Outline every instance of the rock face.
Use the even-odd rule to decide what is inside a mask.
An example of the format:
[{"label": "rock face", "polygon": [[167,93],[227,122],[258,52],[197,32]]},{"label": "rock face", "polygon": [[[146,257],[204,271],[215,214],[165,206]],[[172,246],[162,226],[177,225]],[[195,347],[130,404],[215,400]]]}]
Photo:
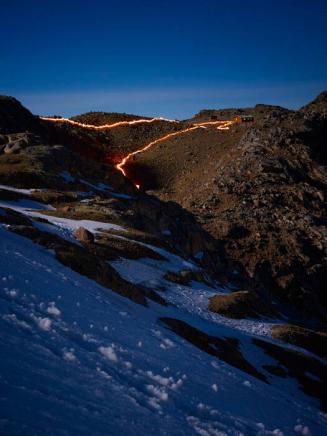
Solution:
[{"label": "rock face", "polygon": [[327,248],[326,219],[327,175],[325,166],[327,161],[327,142],[326,93],[322,93],[317,99],[299,111],[291,111],[279,107],[259,105],[252,109],[240,110],[234,109],[200,112],[194,119],[198,121],[210,120],[212,116],[222,119],[240,113],[251,113],[256,122],[234,125],[226,132],[212,131],[197,132],[165,142],[164,146],[155,148],[137,156],[133,164],[136,172],[138,163],[140,168],[149,167],[157,182],[151,191],[163,199],[176,201],[193,213],[208,232],[219,242],[226,252],[228,258],[237,261],[253,279],[258,289],[265,290],[268,296],[287,304],[309,317],[327,321],[327,301],[324,289],[327,277]]},{"label": "rock face", "polygon": [[239,143],[239,157],[220,168],[218,174],[214,179],[215,195],[226,207],[217,208],[213,219],[204,225],[216,237],[223,240],[228,253],[242,262],[251,276],[273,294],[295,305],[310,316],[320,313],[321,317],[326,319],[326,302],[323,288],[326,276],[326,257],[327,253],[325,223],[327,176],[315,151],[314,137],[317,133],[314,129],[312,139],[308,126],[294,114],[286,119],[248,130]]}]

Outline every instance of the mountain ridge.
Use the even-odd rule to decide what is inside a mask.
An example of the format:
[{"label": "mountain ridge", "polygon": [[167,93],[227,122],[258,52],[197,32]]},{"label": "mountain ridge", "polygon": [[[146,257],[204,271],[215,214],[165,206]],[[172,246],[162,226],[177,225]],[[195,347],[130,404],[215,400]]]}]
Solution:
[{"label": "mountain ridge", "polygon": [[[76,434],[105,434],[150,434],[155,427],[159,434],[257,434],[322,434],[327,430],[325,391],[327,377],[326,354],[326,305],[324,289],[326,274],[325,202],[326,176],[323,150],[326,119],[321,109],[324,97],[303,111],[290,111],[260,104],[253,109],[254,123],[212,120],[210,113],[204,118],[172,123],[164,120],[97,129],[36,118],[15,99],[0,98],[0,319],[2,360],[0,385],[6,392],[0,417],[0,430],[5,434],[61,432]],[[128,162],[125,178],[116,165],[123,157],[154,140],[155,145]]]}]

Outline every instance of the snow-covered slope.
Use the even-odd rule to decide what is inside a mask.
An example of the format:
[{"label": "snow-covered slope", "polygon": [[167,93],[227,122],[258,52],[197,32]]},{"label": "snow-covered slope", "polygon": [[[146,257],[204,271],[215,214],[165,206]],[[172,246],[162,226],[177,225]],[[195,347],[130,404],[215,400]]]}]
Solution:
[{"label": "snow-covered slope", "polygon": [[[274,377],[263,371],[262,365],[276,365],[276,361],[251,343],[254,336],[260,337],[271,343],[269,323],[254,321],[229,321],[206,310],[208,296],[223,291],[194,282],[187,286],[172,284],[165,279],[165,272],[198,267],[177,256],[157,247],[151,248],[161,254],[165,260],[143,258],[135,260],[123,259],[112,261],[111,265],[129,282],[150,286],[159,292],[171,305],[165,306],[150,302],[148,307],[136,304],[59,263],[52,251],[10,231],[10,226],[2,224],[0,228],[0,352],[0,433],[6,435],[24,434],[83,435],[117,435],[123,433],[127,435],[253,435],[323,434],[327,432],[327,418],[320,410],[318,400],[303,393],[295,378]],[[176,319],[207,335],[239,342],[239,350],[247,362],[260,376],[253,376],[247,366],[243,371],[227,357],[220,359],[201,348],[169,328]],[[54,233],[71,238],[76,222],[50,217]],[[10,207],[21,213],[26,213],[26,205],[7,202],[2,203],[2,207]],[[36,204],[29,215],[38,214]],[[108,223],[100,227],[108,230]],[[313,379],[318,375],[308,374]]]}]

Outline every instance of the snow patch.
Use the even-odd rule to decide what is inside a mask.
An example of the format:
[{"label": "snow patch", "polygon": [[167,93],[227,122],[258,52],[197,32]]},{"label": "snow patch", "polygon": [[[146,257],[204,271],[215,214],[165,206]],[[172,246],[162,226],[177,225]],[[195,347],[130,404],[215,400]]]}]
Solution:
[{"label": "snow patch", "polygon": [[46,317],[42,318],[37,317],[35,320],[39,328],[44,331],[50,331],[51,329],[52,324],[52,320]]},{"label": "snow patch", "polygon": [[69,350],[64,350],[63,352],[63,356],[64,360],[68,361],[69,362],[76,362],[77,360],[75,353],[75,351],[73,348]]},{"label": "snow patch", "polygon": [[101,346],[100,348],[99,346],[99,352],[105,357],[109,360],[115,363],[119,362],[118,361],[118,357],[116,353],[113,348],[113,347],[110,346],[106,347]]},{"label": "snow patch", "polygon": [[24,329],[30,330],[31,328],[29,324],[28,324],[23,320],[18,319],[16,315],[14,314],[7,314],[2,317],[3,319],[12,323]]},{"label": "snow patch", "polygon": [[304,425],[299,424],[294,427],[294,432],[302,436],[311,436],[311,432],[308,426],[304,426]]},{"label": "snow patch", "polygon": [[33,191],[39,190],[37,191],[44,191],[41,189],[34,188],[30,189],[22,189],[13,187],[8,185],[4,185],[0,184],[0,189],[5,190],[6,190],[19,193],[26,195],[30,195],[34,192]]},{"label": "snow patch", "polygon": [[146,388],[150,394],[154,395],[158,400],[163,401],[167,401],[169,397],[169,396],[165,389],[164,388],[160,388],[153,385],[146,385]]},{"label": "snow patch", "polygon": [[56,307],[55,302],[50,302],[48,307],[47,309],[47,313],[54,316],[59,317],[61,315],[61,311]]}]

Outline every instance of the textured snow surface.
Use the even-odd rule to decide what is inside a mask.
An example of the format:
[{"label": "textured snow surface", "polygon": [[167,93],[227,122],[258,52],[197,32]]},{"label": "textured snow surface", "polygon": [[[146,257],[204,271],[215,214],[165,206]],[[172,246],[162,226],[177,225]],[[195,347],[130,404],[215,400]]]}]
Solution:
[{"label": "textured snow surface", "polygon": [[41,218],[45,219],[50,223],[59,228],[72,232],[82,226],[94,234],[95,234],[103,230],[109,230],[113,229],[121,231],[126,230],[121,226],[110,223],[105,223],[92,220],[84,220],[70,219],[48,215],[46,215],[35,211],[40,210],[48,210],[53,211],[56,209],[51,206],[33,200],[19,199],[21,200],[7,201],[0,200],[0,208],[8,208],[25,215],[32,217]]},{"label": "textured snow surface", "polygon": [[[294,380],[280,379],[280,383],[267,384],[199,350],[164,327],[158,320],[162,316],[176,317],[217,337],[231,336],[239,338],[245,344],[243,352],[252,364],[275,363],[257,349],[245,348],[251,337],[237,327],[204,316],[204,310],[196,310],[188,300],[199,296],[193,305],[202,307],[201,298],[214,291],[195,283],[188,287],[180,287],[170,284],[162,295],[176,302],[175,306],[164,307],[153,303],[147,308],[137,305],[65,267],[56,260],[52,252],[8,231],[5,225],[0,227],[0,435],[122,435],[199,435],[203,436],[232,435],[286,435],[303,434],[321,435],[327,432],[327,418],[319,412],[318,401],[304,395],[298,388]],[[163,285],[163,272],[186,266],[173,255],[165,262],[152,263],[147,259],[135,263],[123,260],[114,264],[120,273],[138,283],[155,282]]]},{"label": "textured snow surface", "polygon": [[219,288],[212,288],[201,283],[193,282],[188,286],[181,285],[167,281],[163,278],[167,272],[178,272],[184,269],[197,269],[195,265],[173,254],[169,253],[165,250],[146,244],[142,244],[157,252],[167,259],[167,261],[161,261],[145,258],[135,260],[127,259],[121,259],[110,263],[123,278],[133,283],[138,284],[157,289],[167,301],[188,312],[221,325],[231,326],[239,330],[270,337],[271,323],[248,320],[233,320],[208,311],[209,298],[216,294],[221,292],[225,293],[229,289]]}]

